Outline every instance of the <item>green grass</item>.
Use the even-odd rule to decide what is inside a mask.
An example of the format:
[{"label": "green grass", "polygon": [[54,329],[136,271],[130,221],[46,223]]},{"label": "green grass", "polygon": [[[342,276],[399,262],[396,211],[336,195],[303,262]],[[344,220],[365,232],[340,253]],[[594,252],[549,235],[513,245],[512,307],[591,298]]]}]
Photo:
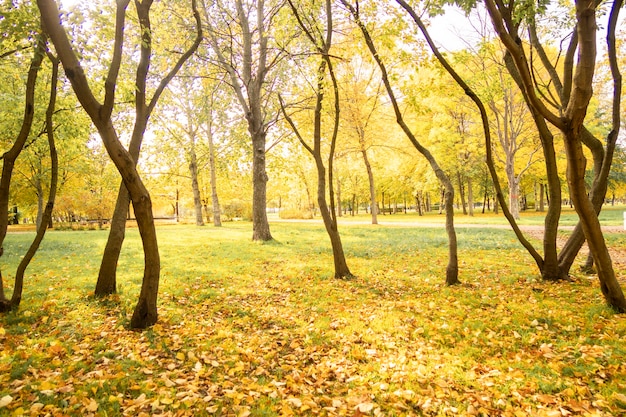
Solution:
[{"label": "green grass", "polygon": [[[399,223],[426,223],[445,224],[445,215],[437,212],[430,212],[420,216],[413,211],[405,213],[378,215],[378,219],[380,223],[388,224]],[[480,209],[476,209],[473,216],[465,215],[461,212],[457,211],[455,214],[455,224],[459,225],[472,224],[508,225],[508,222],[502,213],[496,214],[489,212],[482,214]],[[603,226],[623,226],[623,213],[626,212],[626,206],[620,205],[614,206],[604,206],[600,215],[600,221]],[[534,209],[520,212],[521,218],[517,223],[521,225],[543,225],[546,212],[537,212]],[[561,226],[574,226],[578,221],[578,217],[574,210],[567,206],[563,206],[560,221]],[[340,222],[345,223],[366,222],[371,222],[371,215],[361,212],[358,215],[352,216],[348,214],[341,217]]]},{"label": "green grass", "polygon": [[[508,229],[458,228],[461,286],[443,286],[448,243],[443,228],[346,224],[340,227],[349,265],[356,278],[348,281],[334,280],[329,242],[321,223],[272,223],[273,243],[252,243],[250,223],[234,222],[223,227],[163,226],[158,228],[162,264],[158,324],[142,333],[126,329],[141,283],[143,259],[137,229],[129,229],[119,265],[119,294],[98,301],[92,295],[107,231],[50,231],[27,273],[21,309],[0,317],[0,399],[12,397],[0,415],[151,415],[354,415],[357,408],[370,415],[550,415],[565,410],[575,414],[620,415],[626,406],[626,320],[606,307],[596,281],[587,277],[556,284],[542,282],[532,261]],[[8,234],[1,266],[5,280],[11,282],[19,258],[34,235],[28,232]],[[614,252],[626,249],[622,232],[606,236]],[[624,276],[623,264],[616,263],[617,274]]]}]

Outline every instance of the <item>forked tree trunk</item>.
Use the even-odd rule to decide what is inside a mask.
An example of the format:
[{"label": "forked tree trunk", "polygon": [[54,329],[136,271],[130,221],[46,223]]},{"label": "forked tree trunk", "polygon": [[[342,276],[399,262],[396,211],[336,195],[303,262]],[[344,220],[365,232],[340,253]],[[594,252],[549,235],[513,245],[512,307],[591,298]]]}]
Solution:
[{"label": "forked tree trunk", "polygon": [[[192,7],[198,31],[194,43],[179,58],[174,66],[161,81],[154,93],[151,100],[147,104],[146,89],[146,82],[148,75],[152,51],[152,42],[150,18],[150,10],[153,0],[144,0],[136,3],[138,17],[143,28],[147,29],[142,32],[141,53],[140,60],[137,66],[135,100],[135,123],[128,151],[136,166],[138,159],[143,139],[149,118],[163,90],[197,48],[202,38],[199,14],[197,10],[195,0],[192,0]],[[120,185],[107,241],[101,263],[95,290],[95,296],[105,296],[116,292],[116,279],[117,267],[125,235],[126,221],[128,216],[131,197],[123,181]]]},{"label": "forked tree trunk", "polygon": [[[140,294],[129,325],[133,328],[145,328],[157,322],[157,301],[160,272],[160,259],[150,196],[136,169],[136,158],[121,143],[113,126],[111,116],[115,100],[115,87],[121,63],[126,9],[129,1],[119,1],[116,16],[116,26],[115,47],[105,87],[105,98],[102,104],[96,100],[82,68],[59,19],[59,11],[54,0],[38,0],[37,3],[46,29],[58,53],[66,74],[78,99],[97,129],[108,153],[122,177],[123,185],[130,196],[142,241],[144,254],[144,272]],[[200,27],[194,46],[179,58],[173,70],[168,73],[156,90],[152,100],[146,109],[145,100],[145,86],[151,49],[151,37],[149,19],[150,0],[146,0],[142,3],[136,2],[139,18],[144,29],[142,33],[141,52],[142,56],[138,69],[136,98],[138,115],[145,118],[137,117],[133,136],[134,140],[138,131],[144,132],[148,117],[162,91],[184,62],[196,49],[202,37]],[[192,5],[197,24],[199,24],[199,17],[193,0]],[[136,156],[141,143],[139,139],[137,145]]]}]

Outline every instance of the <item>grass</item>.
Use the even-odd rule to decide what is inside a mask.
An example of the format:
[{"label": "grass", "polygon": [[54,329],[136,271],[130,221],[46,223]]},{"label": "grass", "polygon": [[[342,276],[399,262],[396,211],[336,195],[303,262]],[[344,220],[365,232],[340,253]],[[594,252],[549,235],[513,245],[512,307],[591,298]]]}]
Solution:
[{"label": "grass", "polygon": [[[102,301],[91,298],[107,231],[50,231],[27,274],[21,310],[0,317],[0,405],[0,415],[234,415],[247,416],[308,415],[566,415],[618,415],[626,411],[626,320],[605,306],[596,281],[585,276],[568,283],[553,284],[541,282],[535,267],[510,230],[458,228],[461,286],[443,286],[447,251],[444,229],[353,224],[340,227],[353,281],[334,280],[330,247],[322,225],[307,223],[272,223],[273,243],[252,243],[250,223],[227,223],[224,227],[162,226],[158,230],[162,260],[158,324],[142,333],[126,330],[139,289],[143,262],[137,229],[130,229],[119,264],[119,294]],[[6,283],[34,234],[13,232],[6,237],[2,268]],[[606,235],[614,250],[623,250],[626,244],[621,233]],[[623,266],[616,263],[618,275],[624,276]]]},{"label": "grass", "polygon": [[[434,212],[429,212],[420,217],[417,213],[412,212],[394,214],[378,215],[378,222],[388,224],[413,222],[417,223],[436,224],[441,224],[445,223],[445,215]],[[476,224],[503,225],[508,225],[508,222],[502,213],[494,214],[491,212],[481,213],[481,209],[476,209],[473,218],[458,211],[455,215],[455,224],[459,225]],[[624,219],[623,214],[626,210],[626,206],[622,205],[604,206],[600,214],[600,221],[603,226],[623,226]],[[520,212],[521,219],[517,223],[521,225],[543,225],[546,212],[538,212],[534,210],[529,210]],[[563,206],[560,221],[561,226],[575,226],[579,218],[573,209],[567,206]],[[340,221],[344,223],[367,222],[371,222],[371,215],[362,212],[354,216],[346,215],[341,217]]]}]

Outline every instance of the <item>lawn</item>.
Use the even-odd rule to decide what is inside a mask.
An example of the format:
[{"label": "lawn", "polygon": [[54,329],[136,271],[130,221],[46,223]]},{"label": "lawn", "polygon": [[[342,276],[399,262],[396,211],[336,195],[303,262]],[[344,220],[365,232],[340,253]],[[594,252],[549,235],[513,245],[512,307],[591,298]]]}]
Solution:
[{"label": "lawn", "polygon": [[[0,416],[9,415],[186,415],[193,416],[362,415],[608,416],[626,413],[626,318],[606,308],[595,278],[576,273],[571,283],[542,283],[534,266],[508,229],[458,229],[462,286],[444,287],[447,241],[443,228],[349,225],[340,227],[349,265],[356,278],[345,282],[333,279],[330,245],[322,225],[306,223],[272,223],[274,242],[263,244],[251,242],[251,224],[237,221],[222,228],[166,225],[158,228],[162,263],[158,324],[142,333],[126,329],[140,286],[143,261],[137,229],[130,229],[119,264],[118,295],[100,301],[91,297],[107,231],[50,231],[27,273],[21,310],[0,317]],[[2,259],[3,278],[12,280],[16,264],[34,235],[30,232],[8,234]],[[622,232],[607,236],[612,247],[620,251],[626,248]]]}]

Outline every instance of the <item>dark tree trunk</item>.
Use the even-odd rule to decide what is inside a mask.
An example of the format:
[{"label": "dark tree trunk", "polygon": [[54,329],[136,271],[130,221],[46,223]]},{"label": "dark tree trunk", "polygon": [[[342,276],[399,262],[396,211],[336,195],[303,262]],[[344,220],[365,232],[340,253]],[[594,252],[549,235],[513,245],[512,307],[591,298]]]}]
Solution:
[{"label": "dark tree trunk", "polygon": [[[267,241],[272,240],[269,224],[266,211],[266,197],[268,176],[266,172],[266,162],[265,160],[266,152],[265,148],[266,144],[266,135],[263,130],[259,131],[254,127],[254,122],[249,120],[250,132],[252,136],[253,152],[253,192],[252,211],[253,233],[252,239],[256,241]],[[264,127],[258,126],[261,130]]]},{"label": "dark tree trunk", "polygon": [[152,1],[136,2],[139,19],[143,28],[141,44],[141,58],[137,69],[136,88],[136,120],[130,147],[128,152],[121,143],[113,126],[111,116],[115,100],[115,88],[121,64],[127,1],[119,1],[117,5],[115,47],[105,86],[105,98],[102,104],[95,99],[84,72],[59,19],[59,13],[56,3],[51,0],[37,0],[44,24],[62,62],[67,76],[77,97],[99,132],[108,153],[122,177],[123,185],[130,196],[142,241],[144,254],[144,272],[140,294],[129,325],[133,328],[145,328],[157,322],[157,301],[160,272],[160,258],[150,196],[136,169],[136,164],[142,137],[150,114],[166,85],[198,46],[202,38],[199,16],[196,9],[196,2],[191,0],[198,32],[194,45],[180,57],[173,69],[169,72],[156,89],[150,104],[146,105],[146,82],[151,52],[151,36],[149,14]]},{"label": "dark tree trunk", "polygon": [[[333,21],[332,17],[331,0],[325,1],[326,27],[322,30],[318,28],[311,28],[306,25],[301,18],[298,10],[291,0],[288,0],[289,5],[300,26],[308,38],[321,53],[320,62],[317,73],[317,83],[315,91],[315,100],[313,138],[313,147],[309,146],[304,140],[292,119],[287,113],[281,99],[283,114],[306,150],[312,155],[315,161],[318,175],[317,200],[321,215],[332,246],[335,274],[335,278],[341,279],[352,278],[353,276],[347,264],[337,225],[337,219],[335,213],[335,209],[333,185],[333,166],[335,146],[338,134],[340,113],[339,90],[329,53],[331,46]],[[327,72],[331,79],[334,102],[333,132],[330,139],[328,161],[328,183],[326,179],[326,170],[322,156],[322,114],[325,83]],[[328,188],[330,204],[326,201],[326,192]],[[325,31],[326,35],[320,35]]]},{"label": "dark tree trunk", "polygon": [[19,306],[21,301],[23,288],[24,276],[26,269],[35,255],[45,235],[48,225],[51,221],[53,208],[55,200],[58,181],[58,156],[55,144],[53,121],[53,116],[56,104],[59,61],[51,55],[48,55],[53,65],[52,70],[51,86],[49,103],[46,113],[46,131],[48,142],[51,164],[50,185],[48,199],[45,208],[42,212],[37,227],[36,236],[19,264],[16,272],[14,288],[13,294],[11,300],[11,307],[16,310]]},{"label": "dark tree trunk", "polygon": [[[3,156],[2,173],[0,179],[0,258],[3,254],[4,250],[3,246],[7,231],[9,219],[8,220],[9,193],[14,165],[17,158],[23,149],[31,130],[34,117],[36,80],[45,54],[45,39],[42,37],[37,37],[33,58],[31,62],[27,76],[26,85],[24,113],[21,128],[12,146]],[[6,299],[1,271],[0,272],[0,312],[6,311],[10,310],[10,301]]]},{"label": "dark tree trunk", "polygon": [[[136,166],[138,160],[148,120],[162,92],[184,63],[196,50],[202,38],[202,33],[199,24],[199,15],[197,11],[195,1],[192,2],[192,7],[196,21],[198,32],[194,43],[178,60],[172,69],[161,81],[149,103],[147,103],[146,86],[152,51],[150,12],[152,0],[144,0],[140,2],[136,2],[138,17],[143,28],[148,28],[142,32],[141,55],[136,74],[135,109],[135,121],[128,152]],[[111,225],[107,241],[101,262],[96,287],[94,292],[96,296],[105,296],[116,292],[116,279],[117,267],[125,235],[126,221],[128,216],[131,198],[123,180],[119,189],[115,208],[111,220]]]},{"label": "dark tree trunk", "polygon": [[438,179],[442,185],[444,192],[444,200],[446,208],[446,229],[449,244],[448,263],[446,270],[446,285],[452,285],[460,283],[458,276],[458,251],[456,235],[454,224],[454,190],[453,185],[449,178],[441,168],[429,150],[424,147],[418,140],[405,122],[391,86],[386,68],[380,57],[371,37],[368,30],[360,18],[359,11],[352,6],[347,0],[342,0],[342,4],[348,8],[364,36],[367,45],[382,74],[382,79],[394,110],[396,121],[415,148],[426,158]]}]

